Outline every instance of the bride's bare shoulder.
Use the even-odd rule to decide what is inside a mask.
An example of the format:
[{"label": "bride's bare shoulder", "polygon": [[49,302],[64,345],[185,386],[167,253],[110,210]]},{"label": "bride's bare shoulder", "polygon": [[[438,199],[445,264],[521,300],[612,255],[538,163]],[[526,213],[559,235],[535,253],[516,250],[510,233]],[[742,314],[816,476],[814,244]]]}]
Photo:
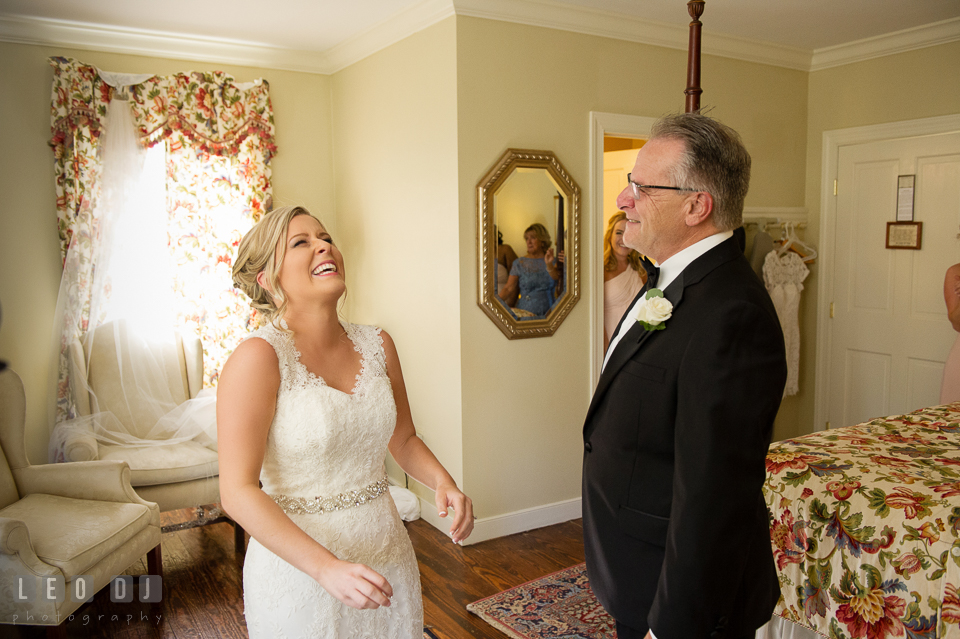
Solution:
[{"label": "bride's bare shoulder", "polygon": [[273,346],[264,339],[257,337],[252,337],[241,342],[230,356],[224,366],[220,376],[220,384],[237,377],[244,377],[254,373],[260,380],[271,380],[275,378],[279,385],[279,362],[277,354]]}]

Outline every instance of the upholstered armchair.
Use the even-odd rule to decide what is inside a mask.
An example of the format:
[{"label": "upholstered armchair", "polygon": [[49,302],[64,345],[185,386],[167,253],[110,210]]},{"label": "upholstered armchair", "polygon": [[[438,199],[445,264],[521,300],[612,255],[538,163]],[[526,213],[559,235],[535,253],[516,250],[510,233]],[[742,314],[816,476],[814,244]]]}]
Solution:
[{"label": "upholstered armchair", "polygon": [[[160,510],[156,504],[145,501],[131,487],[129,466],[122,461],[102,461],[31,466],[27,458],[24,440],[25,416],[25,396],[21,380],[11,369],[0,370],[0,559],[0,624],[48,625],[48,635],[66,637],[63,621],[82,604],[70,596],[75,578],[81,575],[92,576],[91,596],[147,553],[149,574],[161,575]],[[62,579],[65,597],[60,602],[44,600],[44,583],[50,577]]]},{"label": "upholstered armchair", "polygon": [[[79,417],[99,413],[112,413],[125,434],[148,438],[158,419],[155,407],[132,401],[125,393],[123,382],[137,376],[140,362],[148,361],[161,371],[165,386],[163,395],[175,406],[197,397],[202,388],[203,352],[200,339],[194,335],[186,337],[178,333],[161,345],[149,345],[128,332],[132,330],[124,320],[101,325],[71,345],[68,354],[71,388]],[[216,438],[202,431],[186,442],[179,438],[149,446],[133,446],[95,436],[90,427],[71,427],[63,439],[62,450],[64,461],[120,460],[128,463],[131,470],[131,484],[143,499],[157,503],[162,512],[197,507],[197,518],[187,523],[164,526],[164,532],[229,520],[219,506],[218,460]],[[234,524],[238,551],[243,548],[243,530]],[[215,424],[211,409],[209,419],[212,431]],[[102,421],[100,426],[109,428],[110,421]]]}]

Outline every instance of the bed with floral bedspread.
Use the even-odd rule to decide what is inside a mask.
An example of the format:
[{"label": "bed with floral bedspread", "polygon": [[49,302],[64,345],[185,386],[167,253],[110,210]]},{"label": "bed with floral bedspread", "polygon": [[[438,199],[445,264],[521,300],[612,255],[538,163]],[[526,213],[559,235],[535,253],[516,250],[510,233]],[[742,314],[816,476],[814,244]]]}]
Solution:
[{"label": "bed with floral bedspread", "polygon": [[764,494],[770,516],[771,539],[783,596],[774,614],[828,637],[838,639],[903,637],[908,638],[960,638],[960,402],[773,443],[768,454]]}]

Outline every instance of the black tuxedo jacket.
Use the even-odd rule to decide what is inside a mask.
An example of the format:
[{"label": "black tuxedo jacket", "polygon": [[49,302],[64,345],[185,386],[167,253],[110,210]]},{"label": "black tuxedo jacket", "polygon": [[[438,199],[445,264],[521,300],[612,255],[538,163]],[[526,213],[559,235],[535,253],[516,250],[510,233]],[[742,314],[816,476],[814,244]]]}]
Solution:
[{"label": "black tuxedo jacket", "polygon": [[663,330],[647,332],[637,323],[624,335],[603,371],[585,420],[582,497],[585,552],[590,583],[600,602],[620,622],[641,631],[651,627],[659,639],[742,637],[769,620],[780,593],[771,550],[767,513],[761,491],[765,476],[765,459],[787,375],[783,336],[771,299],[731,237],[692,262],[663,292],[675,307]]}]

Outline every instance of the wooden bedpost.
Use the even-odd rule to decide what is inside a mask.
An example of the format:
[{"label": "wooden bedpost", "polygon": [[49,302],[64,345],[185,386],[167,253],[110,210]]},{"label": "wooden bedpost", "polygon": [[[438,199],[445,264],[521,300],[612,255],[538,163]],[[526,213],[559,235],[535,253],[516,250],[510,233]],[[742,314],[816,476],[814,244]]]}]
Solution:
[{"label": "wooden bedpost", "polygon": [[700,84],[701,34],[702,25],[699,19],[703,13],[705,5],[705,0],[690,0],[687,4],[689,15],[694,19],[690,24],[688,54],[687,87],[684,92],[686,97],[685,112],[697,112],[700,108],[700,96],[702,92]]}]

